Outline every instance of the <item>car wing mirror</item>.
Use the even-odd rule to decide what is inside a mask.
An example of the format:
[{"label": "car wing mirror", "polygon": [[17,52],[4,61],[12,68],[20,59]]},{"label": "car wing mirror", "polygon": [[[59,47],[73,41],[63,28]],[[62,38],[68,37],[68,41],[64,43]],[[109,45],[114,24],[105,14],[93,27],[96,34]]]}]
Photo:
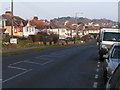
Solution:
[{"label": "car wing mirror", "polygon": [[105,59],[108,59],[109,57],[109,55],[107,54],[105,55],[103,55],[104,60]]}]

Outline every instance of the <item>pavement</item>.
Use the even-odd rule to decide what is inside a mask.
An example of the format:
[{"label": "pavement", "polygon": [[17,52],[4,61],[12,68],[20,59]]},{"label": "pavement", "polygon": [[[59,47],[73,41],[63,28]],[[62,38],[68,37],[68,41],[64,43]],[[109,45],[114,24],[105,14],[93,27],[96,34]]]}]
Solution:
[{"label": "pavement", "polygon": [[46,50],[38,52],[31,52],[13,56],[3,57],[2,68],[3,68],[2,79],[0,79],[1,80],[3,84],[3,88],[103,88],[104,86],[103,73],[102,68],[102,64],[98,59],[98,53],[97,46],[94,44],[89,44],[91,45],[73,47],[59,48]]},{"label": "pavement", "polygon": [[26,48],[16,49],[12,49],[2,50],[2,53],[8,52],[17,51],[26,50],[24,51],[34,48],[46,48],[43,46],[39,47],[34,47]]}]

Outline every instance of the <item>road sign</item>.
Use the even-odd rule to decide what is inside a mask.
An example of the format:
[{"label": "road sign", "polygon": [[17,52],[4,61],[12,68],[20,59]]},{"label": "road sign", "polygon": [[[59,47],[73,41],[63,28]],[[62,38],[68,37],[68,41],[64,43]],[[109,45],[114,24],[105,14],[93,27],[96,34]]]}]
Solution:
[{"label": "road sign", "polygon": [[11,38],[10,41],[11,44],[17,44],[17,38]]}]

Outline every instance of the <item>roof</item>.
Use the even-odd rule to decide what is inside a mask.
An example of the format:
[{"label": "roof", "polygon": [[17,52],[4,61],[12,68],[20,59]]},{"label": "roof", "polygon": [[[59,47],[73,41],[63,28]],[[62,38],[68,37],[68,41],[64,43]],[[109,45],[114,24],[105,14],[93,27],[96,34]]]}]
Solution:
[{"label": "roof", "polygon": [[[17,16],[13,16],[13,25],[16,26],[20,25],[21,22],[25,21],[25,20]],[[6,26],[11,26],[12,24],[12,16],[3,14],[2,17],[2,18],[6,19]]]},{"label": "roof", "polygon": [[50,25],[42,20],[38,20],[32,19],[34,20],[30,20],[30,24],[34,26],[36,26],[37,29],[44,29],[46,26],[46,28]]},{"label": "roof", "polygon": [[51,22],[53,23],[50,23],[50,26],[53,28],[66,28],[64,26],[56,23]]}]

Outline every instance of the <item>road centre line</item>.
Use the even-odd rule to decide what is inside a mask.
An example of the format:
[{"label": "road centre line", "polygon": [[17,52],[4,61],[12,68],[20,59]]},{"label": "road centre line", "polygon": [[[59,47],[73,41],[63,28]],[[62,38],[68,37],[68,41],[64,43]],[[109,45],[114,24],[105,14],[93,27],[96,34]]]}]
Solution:
[{"label": "road centre line", "polygon": [[97,72],[99,72],[99,69],[96,69]]},{"label": "road centre line", "polygon": [[94,82],[93,87],[93,88],[97,88],[98,82]]},{"label": "road centre line", "polygon": [[26,69],[17,67],[9,66],[7,67],[10,68],[11,68],[23,70],[28,70]]},{"label": "road centre line", "polygon": [[100,64],[99,60],[98,63],[99,64]]},{"label": "road centre line", "polygon": [[28,69],[30,70],[27,70],[23,72],[11,77],[3,81],[3,83],[4,83],[15,78],[24,74],[32,70],[33,69]]},{"label": "road centre line", "polygon": [[98,69],[100,66],[101,65],[97,65]]}]

